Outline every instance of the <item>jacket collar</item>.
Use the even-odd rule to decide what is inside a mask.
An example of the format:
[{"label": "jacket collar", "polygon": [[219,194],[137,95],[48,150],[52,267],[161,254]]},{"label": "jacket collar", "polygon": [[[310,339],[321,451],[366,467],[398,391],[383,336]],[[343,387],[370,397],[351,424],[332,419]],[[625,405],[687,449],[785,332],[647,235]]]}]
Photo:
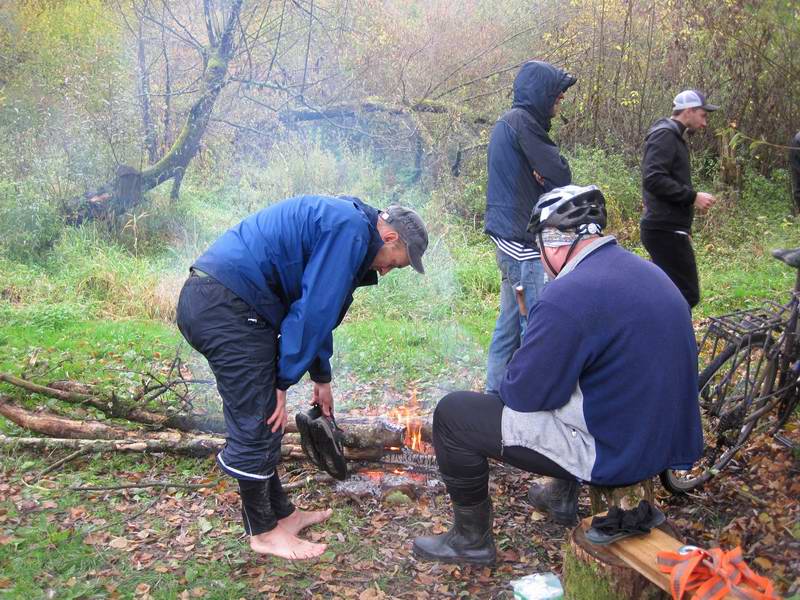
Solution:
[{"label": "jacket collar", "polygon": [[346,196],[342,198],[353,202],[356,208],[360,210],[366,217],[369,225],[369,239],[367,251],[365,257],[354,278],[356,282],[355,287],[370,285],[377,285],[378,281],[378,275],[376,271],[370,268],[379,250],[384,244],[384,243],[377,229],[377,220],[379,216],[379,211],[355,197]]},{"label": "jacket collar", "polygon": [[615,236],[609,235],[597,239],[583,248],[575,257],[571,259],[569,263],[562,268],[556,278],[557,279],[567,275],[575,269],[581,261],[582,261],[589,255],[605,245],[612,243],[616,244],[617,242]]}]

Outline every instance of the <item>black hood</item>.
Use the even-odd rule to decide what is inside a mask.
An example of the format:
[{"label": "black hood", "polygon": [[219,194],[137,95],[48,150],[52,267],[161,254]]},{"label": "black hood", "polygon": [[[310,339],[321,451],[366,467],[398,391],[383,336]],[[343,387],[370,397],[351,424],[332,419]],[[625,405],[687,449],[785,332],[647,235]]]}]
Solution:
[{"label": "black hood", "polygon": [[545,130],[549,131],[551,125],[552,109],[558,96],[576,83],[576,78],[546,62],[536,61],[531,61],[524,64],[515,79],[513,88],[514,92],[513,108],[522,108],[529,112]]}]

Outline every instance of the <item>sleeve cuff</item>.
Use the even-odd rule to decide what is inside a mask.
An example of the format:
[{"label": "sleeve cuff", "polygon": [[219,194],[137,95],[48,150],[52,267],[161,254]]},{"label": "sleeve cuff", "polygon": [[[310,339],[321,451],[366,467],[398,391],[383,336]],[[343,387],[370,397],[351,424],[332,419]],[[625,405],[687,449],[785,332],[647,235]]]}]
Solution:
[{"label": "sleeve cuff", "polygon": [[317,357],[311,364],[308,370],[309,375],[312,380],[317,383],[328,383],[332,380],[330,362],[327,360],[323,360]]}]

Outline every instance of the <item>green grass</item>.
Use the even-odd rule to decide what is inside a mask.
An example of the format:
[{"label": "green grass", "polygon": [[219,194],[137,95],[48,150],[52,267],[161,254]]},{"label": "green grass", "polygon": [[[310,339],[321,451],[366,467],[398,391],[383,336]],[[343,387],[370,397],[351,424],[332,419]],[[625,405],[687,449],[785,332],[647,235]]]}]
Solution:
[{"label": "green grass", "polygon": [[617,600],[620,596],[613,591],[613,582],[606,578],[592,565],[579,561],[572,550],[567,548],[564,553],[563,577],[564,581],[565,596],[571,600]]},{"label": "green grass", "polygon": [[766,223],[764,219],[755,219],[742,226],[751,229],[744,242],[736,245],[727,245],[725,235],[710,236],[701,234],[694,239],[701,285],[701,302],[696,311],[696,316],[709,316],[752,307],[761,303],[762,299],[769,299],[783,303],[788,300],[788,293],[793,287],[797,274],[794,270],[771,256],[770,251],[776,248],[788,248],[800,246],[797,221],[785,218]]},{"label": "green grass", "polygon": [[[64,379],[95,384],[102,393],[114,393],[123,397],[134,392],[141,381],[144,373],[156,372],[172,361],[178,348],[185,347],[174,327],[159,321],[131,320],[72,320],[68,318],[72,305],[31,305],[20,308],[10,308],[0,304],[0,371],[23,377],[41,383]],[[14,395],[29,408],[45,406],[58,411],[87,412],[94,418],[105,418],[95,409],[63,405],[54,399],[36,397],[6,384],[0,391]],[[0,419],[0,430],[7,433],[17,431],[16,427],[4,419]],[[168,403],[175,400],[171,395],[165,395],[158,401]]]}]

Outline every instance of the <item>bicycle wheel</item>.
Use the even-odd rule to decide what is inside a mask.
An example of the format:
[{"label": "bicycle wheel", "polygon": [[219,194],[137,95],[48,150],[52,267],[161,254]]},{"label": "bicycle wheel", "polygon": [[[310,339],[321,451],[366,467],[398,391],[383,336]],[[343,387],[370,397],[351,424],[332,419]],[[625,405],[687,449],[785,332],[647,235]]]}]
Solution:
[{"label": "bicycle wheel", "polygon": [[774,341],[765,335],[755,335],[743,344],[730,344],[699,374],[699,400],[704,438],[704,449],[702,457],[688,470],[666,470],[660,475],[664,488],[677,495],[700,487],[726,466],[734,457],[751,433],[770,400],[767,396],[772,388],[777,365],[770,352]]}]

